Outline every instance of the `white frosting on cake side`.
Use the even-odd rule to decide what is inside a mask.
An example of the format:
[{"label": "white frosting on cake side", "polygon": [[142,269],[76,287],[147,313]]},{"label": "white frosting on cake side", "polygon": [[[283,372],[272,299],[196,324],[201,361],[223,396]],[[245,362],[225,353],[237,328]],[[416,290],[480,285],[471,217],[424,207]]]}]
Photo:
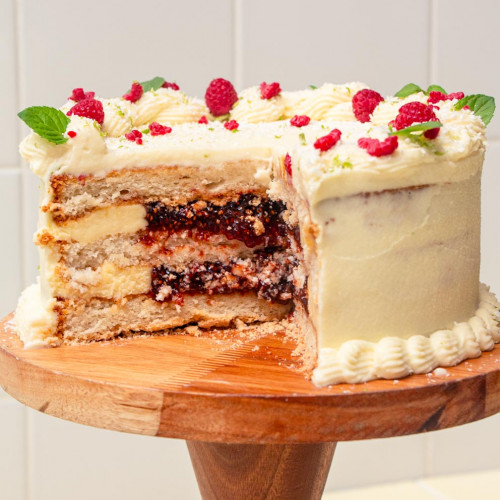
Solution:
[{"label": "white frosting on cake side", "polygon": [[412,374],[428,373],[439,366],[453,366],[464,360],[477,357],[484,351],[493,349],[495,343],[500,342],[500,305],[496,298],[484,284],[480,286],[479,305],[474,315],[465,322],[457,323],[448,330],[440,330],[427,337],[422,335],[414,336],[406,340],[398,337],[385,337],[377,342],[370,342],[359,340],[351,340],[343,343],[338,349],[320,348],[317,368],[313,371],[313,382],[319,386],[342,383],[360,383],[380,378],[387,379],[398,379]]}]

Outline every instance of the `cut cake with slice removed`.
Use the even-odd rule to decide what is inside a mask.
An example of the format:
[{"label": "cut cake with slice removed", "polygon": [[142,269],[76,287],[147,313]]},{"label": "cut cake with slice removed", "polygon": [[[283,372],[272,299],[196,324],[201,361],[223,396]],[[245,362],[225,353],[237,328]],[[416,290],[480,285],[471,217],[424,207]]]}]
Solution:
[{"label": "cut cake with slice removed", "polygon": [[211,116],[204,103],[169,87],[149,90],[136,100],[90,98],[102,105],[104,116],[102,126],[92,117],[74,115],[74,100],[57,110],[57,119],[67,124],[54,143],[34,132],[21,143],[21,153],[42,181],[39,228],[35,237],[41,260],[40,282],[24,291],[15,315],[20,336],[27,347],[107,339],[117,336],[170,331],[190,325],[208,328],[287,319],[301,332],[307,369],[316,384],[349,383],[428,372],[439,366],[451,366],[491,348],[500,338],[498,302],[479,281],[480,180],[485,141],[483,118],[457,104],[461,95],[451,94],[429,105],[429,95],[422,91],[403,97],[378,98],[362,84],[326,85],[319,88],[264,97],[257,87],[243,91],[224,122]]}]

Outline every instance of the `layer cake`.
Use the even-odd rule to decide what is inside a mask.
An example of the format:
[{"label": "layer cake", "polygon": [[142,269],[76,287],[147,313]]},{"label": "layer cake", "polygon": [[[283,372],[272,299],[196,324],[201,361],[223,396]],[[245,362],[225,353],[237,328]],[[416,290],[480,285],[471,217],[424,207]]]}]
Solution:
[{"label": "layer cake", "polygon": [[40,219],[35,241],[40,250],[40,281],[23,292],[15,315],[19,333],[26,347],[104,340],[118,336],[162,332],[173,333],[190,326],[207,329],[270,321],[287,321],[299,335],[306,373],[319,385],[362,382],[376,378],[399,378],[412,373],[426,373],[439,366],[451,366],[487,350],[500,340],[498,301],[479,280],[480,180],[485,148],[485,125],[491,117],[492,98],[407,86],[394,97],[383,97],[363,84],[326,85],[301,91],[283,92],[277,83],[260,85],[237,94],[230,83],[220,78],[209,84],[204,101],[185,95],[177,86],[158,78],[140,84],[136,82],[122,98],[103,99],[77,88],[61,110],[43,107],[28,108],[19,115],[35,130],[21,143],[21,153],[41,180]]}]

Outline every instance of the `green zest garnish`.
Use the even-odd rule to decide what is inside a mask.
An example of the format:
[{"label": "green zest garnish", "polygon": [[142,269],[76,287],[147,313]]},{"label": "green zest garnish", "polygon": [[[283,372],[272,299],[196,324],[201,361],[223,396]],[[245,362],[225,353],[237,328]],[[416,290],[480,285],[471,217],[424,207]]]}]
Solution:
[{"label": "green zest garnish", "polygon": [[352,169],[353,167],[352,163],[348,161],[342,161],[340,160],[338,155],[337,155],[333,158],[332,163],[332,167],[335,168],[348,169]]},{"label": "green zest garnish", "polygon": [[306,140],[305,135],[304,133],[300,133],[299,136],[298,136],[300,140],[302,145],[306,145]]},{"label": "green zest garnish", "polygon": [[309,85],[310,88],[314,90],[318,89],[317,88],[317,86],[313,85]]},{"label": "green zest garnish", "polygon": [[150,134],[150,129],[148,128],[146,128],[140,131],[142,132],[140,133],[145,134]]},{"label": "green zest garnish", "polygon": [[481,94],[474,94],[466,96],[460,100],[455,104],[455,109],[459,110],[466,106],[468,106],[473,113],[481,118],[485,125],[489,124],[494,114],[495,110],[495,98]]},{"label": "green zest garnish", "polygon": [[17,114],[33,131],[46,140],[55,144],[62,144],[68,142],[68,137],[64,136],[67,127],[70,122],[70,118],[61,111],[55,108],[44,106],[33,106],[25,109]]},{"label": "green zest garnish", "polygon": [[142,82],[139,82],[142,87],[144,92],[157,90],[162,87],[163,83],[165,83],[165,79],[157,76],[150,80]]}]

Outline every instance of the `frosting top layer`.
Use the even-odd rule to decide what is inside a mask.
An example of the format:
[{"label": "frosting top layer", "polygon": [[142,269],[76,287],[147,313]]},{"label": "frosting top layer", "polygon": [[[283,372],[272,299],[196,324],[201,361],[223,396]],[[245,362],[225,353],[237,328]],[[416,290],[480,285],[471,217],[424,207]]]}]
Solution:
[{"label": "frosting top layer", "polygon": [[[92,119],[72,115],[66,131],[77,133],[64,144],[54,145],[32,132],[21,144],[21,153],[36,174],[47,180],[52,174],[101,175],[116,169],[149,167],[157,165],[186,165],[209,166],[215,163],[248,158],[269,165],[269,174],[261,178],[271,179],[271,163],[279,162],[287,152],[292,156],[292,181],[312,205],[327,198],[385,189],[395,189],[409,186],[462,180],[475,174],[481,165],[485,142],[484,123],[468,109],[454,110],[455,100],[446,100],[435,104],[434,111],[442,125],[438,137],[419,143],[407,137],[399,137],[398,148],[391,154],[379,157],[373,156],[359,146],[358,140],[362,138],[385,140],[391,132],[390,123],[396,117],[401,106],[410,102],[427,102],[428,96],[421,92],[404,98],[388,97],[374,109],[370,121],[363,123],[356,120],[352,108],[352,96],[367,85],[358,82],[342,85],[325,84],[319,88],[292,92],[283,92],[270,99],[262,99],[256,86],[243,91],[226,119],[236,120],[240,126],[234,130],[227,130],[222,122],[210,116],[204,102],[176,90],[163,88],[147,92],[134,104],[122,98],[102,99],[105,117],[102,127]],[[341,130],[342,137],[329,151],[321,151],[314,146],[316,139],[329,133],[333,129]],[[153,136],[147,127],[154,121],[172,127],[171,133]],[[292,125],[289,118],[297,114],[306,115],[312,120],[307,126],[297,127]],[[134,128],[142,132],[142,145],[130,140],[124,135]],[[69,100],[61,109],[66,112],[75,104]],[[197,123],[201,116],[209,117],[208,123]]]}]

